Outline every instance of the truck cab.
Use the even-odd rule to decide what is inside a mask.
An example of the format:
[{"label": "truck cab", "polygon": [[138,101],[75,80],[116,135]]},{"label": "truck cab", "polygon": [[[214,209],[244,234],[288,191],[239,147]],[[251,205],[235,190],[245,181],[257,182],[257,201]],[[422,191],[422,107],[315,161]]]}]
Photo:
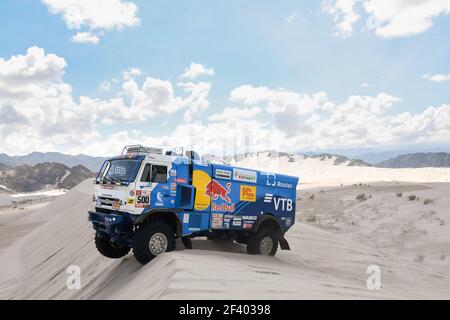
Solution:
[{"label": "truck cab", "polygon": [[194,151],[173,150],[164,154],[162,149],[145,147],[138,145],[125,147],[121,155],[107,160],[103,164],[95,181],[94,204],[93,209],[89,211],[89,218],[96,233],[95,242],[99,252],[108,258],[119,258],[127,254],[132,249],[137,260],[144,264],[163,252],[175,249],[175,239],[180,238],[188,249],[192,247],[190,239],[196,237],[206,237],[211,240],[220,239],[227,239],[247,245],[247,251],[252,254],[275,255],[279,244],[282,249],[290,249],[284,235],[295,222],[296,189],[298,178],[284,175],[202,162]]},{"label": "truck cab", "polygon": [[113,211],[117,211],[135,216],[142,214],[142,212],[150,207],[152,208],[161,207],[167,208],[174,207],[174,203],[171,203],[170,198],[169,176],[172,169],[172,156],[162,155],[162,151],[157,149],[143,153],[142,149],[136,150],[129,147],[124,155],[105,161],[95,181],[95,208],[100,210]]}]

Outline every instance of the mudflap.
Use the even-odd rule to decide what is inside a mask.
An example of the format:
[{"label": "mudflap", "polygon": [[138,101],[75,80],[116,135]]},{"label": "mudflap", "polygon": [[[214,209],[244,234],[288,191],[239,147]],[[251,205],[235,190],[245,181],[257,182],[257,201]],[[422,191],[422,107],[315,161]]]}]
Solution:
[{"label": "mudflap", "polygon": [[282,236],[281,238],[280,236],[279,243],[281,250],[290,250],[290,247],[288,242],[284,236]]},{"label": "mudflap", "polygon": [[192,243],[191,238],[183,237],[181,239],[183,244],[186,249],[192,249]]}]

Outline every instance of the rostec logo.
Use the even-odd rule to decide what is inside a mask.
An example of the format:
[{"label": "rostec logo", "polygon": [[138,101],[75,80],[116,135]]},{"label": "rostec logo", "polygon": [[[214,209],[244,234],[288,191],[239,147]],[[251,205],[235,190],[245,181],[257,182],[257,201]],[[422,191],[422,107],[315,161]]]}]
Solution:
[{"label": "rostec logo", "polygon": [[278,211],[278,210],[287,211],[292,211],[293,209],[293,203],[292,199],[283,198],[281,197],[277,197],[272,194],[266,194],[264,198],[264,202],[267,203],[271,203],[273,202],[275,210]]}]

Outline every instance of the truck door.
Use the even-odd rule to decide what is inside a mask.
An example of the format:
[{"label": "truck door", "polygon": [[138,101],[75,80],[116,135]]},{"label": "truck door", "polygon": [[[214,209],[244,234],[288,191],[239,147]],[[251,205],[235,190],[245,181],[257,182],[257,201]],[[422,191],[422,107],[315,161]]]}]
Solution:
[{"label": "truck door", "polygon": [[194,209],[191,213],[187,214],[183,224],[183,233],[188,234],[200,231],[208,230],[209,226],[211,207],[211,199],[207,189],[211,181],[212,170],[210,165],[193,164],[193,173],[192,184],[195,189]]},{"label": "truck door", "polygon": [[140,214],[143,210],[147,208],[151,209],[156,208],[168,208],[172,207],[169,183],[169,172],[172,164],[152,162],[153,163],[144,163],[140,176],[136,183],[135,198],[136,214]]}]

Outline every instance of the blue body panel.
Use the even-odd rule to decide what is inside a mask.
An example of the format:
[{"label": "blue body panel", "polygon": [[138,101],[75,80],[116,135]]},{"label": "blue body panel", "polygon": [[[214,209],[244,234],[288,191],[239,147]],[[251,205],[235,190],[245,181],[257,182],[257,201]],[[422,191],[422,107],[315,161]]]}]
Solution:
[{"label": "blue body panel", "polygon": [[295,220],[296,196],[296,188],[299,178],[279,174],[275,174],[240,168],[220,165],[212,165],[213,169],[213,180],[219,184],[218,189],[219,193],[226,189],[226,195],[214,196],[214,191],[211,200],[211,213],[212,215],[211,228],[216,229],[231,229],[236,230],[251,229],[253,225],[260,215],[266,214],[275,217],[284,231],[288,230],[293,224]]}]

